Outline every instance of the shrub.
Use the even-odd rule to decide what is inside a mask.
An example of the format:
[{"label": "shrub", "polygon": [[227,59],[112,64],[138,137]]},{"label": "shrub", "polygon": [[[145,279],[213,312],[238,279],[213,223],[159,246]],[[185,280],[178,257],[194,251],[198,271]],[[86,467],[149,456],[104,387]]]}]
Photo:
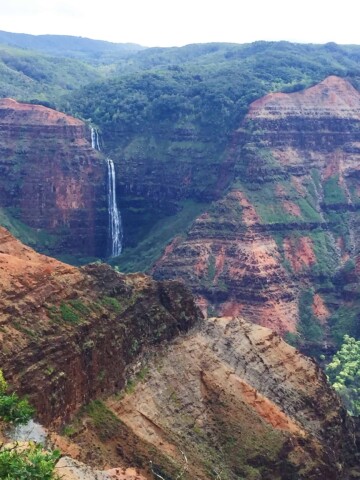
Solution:
[{"label": "shrub", "polygon": [[7,383],[3,375],[3,373],[0,369],[0,395],[6,394],[5,393],[7,389],[8,388]]},{"label": "shrub", "polygon": [[0,394],[0,419],[6,422],[17,424],[23,424],[27,423],[34,414],[34,410],[26,399],[21,399],[14,393],[10,395]]},{"label": "shrub", "polygon": [[34,414],[34,410],[26,399],[20,399],[15,393],[9,394],[6,393],[8,386],[3,374],[2,370],[0,370],[0,419],[6,422],[17,424],[23,424],[27,423]]},{"label": "shrub", "polygon": [[[60,452],[56,451],[45,451],[41,445],[32,442],[24,444],[0,445],[0,479],[5,480],[61,480],[54,472],[54,468],[56,463],[60,457]],[[15,393],[9,394],[6,393],[8,387],[2,371],[0,369],[0,420],[8,423],[19,424],[23,424],[28,422],[34,413],[33,409],[26,399],[20,399]]]},{"label": "shrub", "polygon": [[343,344],[336,354],[334,356],[331,363],[327,366],[326,371],[330,382],[341,397],[350,415],[360,416],[360,341],[357,341],[348,335],[345,335]]},{"label": "shrub", "polygon": [[53,452],[44,451],[42,446],[34,443],[31,443],[24,447],[20,445],[15,445],[10,448],[5,446],[0,448],[0,478],[4,480],[33,480],[37,479],[46,480],[55,480],[60,478],[54,472],[54,467],[60,456],[59,451],[51,451]]}]

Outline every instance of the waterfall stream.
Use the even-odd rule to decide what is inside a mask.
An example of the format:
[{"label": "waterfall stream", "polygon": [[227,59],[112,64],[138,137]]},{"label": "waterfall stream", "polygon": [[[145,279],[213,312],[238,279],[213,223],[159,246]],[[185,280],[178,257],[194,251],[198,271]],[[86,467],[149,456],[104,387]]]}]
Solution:
[{"label": "waterfall stream", "polygon": [[122,242],[123,238],[121,217],[116,202],[115,170],[113,161],[107,157],[108,171],[108,201],[109,223],[110,227],[111,249],[111,257],[115,257],[121,254],[122,250]]},{"label": "waterfall stream", "polygon": [[[106,158],[107,166],[107,188],[108,210],[109,223],[110,257],[115,257],[120,255],[122,251],[123,235],[122,223],[121,218],[121,214],[117,206],[116,199],[116,183],[114,163],[110,158]],[[91,142],[92,148],[101,152],[98,132],[95,128],[91,127]]]},{"label": "waterfall stream", "polygon": [[98,132],[95,128],[91,127],[91,142],[92,148],[97,150],[100,151],[101,151],[100,145],[99,142],[99,136]]}]

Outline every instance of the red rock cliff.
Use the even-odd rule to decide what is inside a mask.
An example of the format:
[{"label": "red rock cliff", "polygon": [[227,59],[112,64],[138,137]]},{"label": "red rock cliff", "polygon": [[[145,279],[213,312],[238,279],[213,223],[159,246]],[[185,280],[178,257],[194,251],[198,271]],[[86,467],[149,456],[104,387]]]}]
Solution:
[{"label": "red rock cliff", "polygon": [[65,253],[104,256],[107,232],[106,201],[106,165],[101,155],[93,150],[87,138],[89,135],[85,124],[79,120],[42,106],[19,103],[11,99],[0,99],[0,205],[10,217],[20,220],[28,226],[54,236],[54,241],[48,243],[48,247],[58,253]]},{"label": "red rock cliff", "polygon": [[141,351],[172,337],[180,331],[186,331],[200,316],[190,293],[178,282],[157,282],[142,274],[125,275],[118,274],[107,265],[92,265],[79,269],[38,254],[18,241],[0,226],[0,365],[9,381],[22,394],[29,394],[41,420],[46,424],[59,424],[67,419],[84,404],[99,396],[114,392],[123,386],[127,367]]},{"label": "red rock cliff", "polygon": [[[299,305],[304,291],[310,289],[314,294],[314,301],[331,289],[338,295],[338,285],[332,285],[336,271],[350,258],[357,259],[360,194],[360,93],[345,80],[332,76],[315,86],[300,92],[270,94],[252,104],[244,121],[235,134],[228,155],[235,167],[235,180],[229,193],[195,221],[185,239],[177,239],[166,250],[154,268],[156,278],[183,278],[191,287],[204,309],[226,315],[241,314],[246,318],[281,332],[297,330],[300,316]],[[319,326],[324,319],[319,317],[313,321]]]}]

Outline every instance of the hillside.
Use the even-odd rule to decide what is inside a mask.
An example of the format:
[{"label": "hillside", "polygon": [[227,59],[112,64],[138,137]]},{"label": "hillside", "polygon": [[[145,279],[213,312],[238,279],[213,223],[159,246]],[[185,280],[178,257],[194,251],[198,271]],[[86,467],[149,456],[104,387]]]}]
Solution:
[{"label": "hillside", "polygon": [[[345,332],[359,338],[357,290],[357,194],[358,94],[355,87],[359,82],[358,47],[329,44],[323,46],[257,42],[250,45],[215,44],[195,45],[172,49],[150,49],[134,52],[131,63],[117,63],[122,70],[111,79],[88,85],[62,99],[64,108],[99,129],[101,151],[115,163],[117,200],[124,226],[124,251],[121,257],[111,261],[123,271],[151,271],[159,278],[182,278],[190,285],[205,313],[224,315],[241,313],[248,319],[275,329],[309,353],[329,355],[338,347]],[[47,138],[48,151],[39,153],[35,137],[29,133],[27,139],[2,145],[6,165],[5,190],[11,192],[3,200],[2,223],[42,250],[58,255],[74,255],[72,262],[86,261],[86,257],[106,257],[107,219],[101,153],[90,151],[89,134],[83,133],[81,150],[75,150],[68,133],[63,139],[58,130],[56,142],[61,146],[60,170],[64,181],[56,174],[55,192],[48,192],[46,209],[41,213],[41,189],[53,180],[43,163],[51,157],[51,137]],[[36,209],[29,199],[27,181],[22,183],[23,173],[30,164]],[[79,200],[76,185],[80,177],[87,194]],[[66,204],[75,216],[70,220],[62,211]],[[90,207],[90,192],[96,191],[97,204]],[[96,174],[84,167],[82,158],[87,158]],[[62,221],[53,221],[60,206]],[[331,79],[305,90],[303,86],[314,85],[325,78]],[[90,216],[82,216],[83,200]],[[26,227],[42,229],[40,236]],[[12,128],[17,129],[15,116]]]},{"label": "hillside", "polygon": [[129,43],[125,44],[121,44],[81,37],[61,35],[33,35],[0,31],[0,44],[23,49],[36,51],[59,57],[74,58],[96,64],[98,63],[103,64],[111,63],[117,61],[121,58],[125,58],[136,52],[145,49],[139,45]]},{"label": "hillside", "polygon": [[[270,330],[250,324],[239,318],[218,318],[204,322],[189,292],[178,282],[156,282],[143,274],[121,275],[105,265],[91,265],[78,269],[36,253],[16,240],[5,229],[0,229],[1,302],[0,307],[0,363],[9,382],[22,394],[28,394],[44,424],[53,428],[68,424],[63,431],[71,438],[66,439],[53,432],[52,440],[63,452],[102,470],[130,479],[139,471],[145,480],[154,478],[154,472],[167,478],[180,474],[185,478],[216,479],[220,473],[226,479],[246,478],[336,480],[356,478],[357,449],[354,440],[354,425],[317,365],[288,345]],[[65,464],[81,470],[81,465],[64,459]]]},{"label": "hillside", "polygon": [[157,278],[183,278],[198,296],[202,309],[226,315],[241,314],[246,318],[282,333],[290,332],[288,339],[297,342],[314,355],[316,344],[325,345],[324,353],[340,343],[345,332],[359,338],[357,297],[355,293],[358,280],[358,207],[360,94],[351,84],[333,75],[312,88],[291,94],[277,93],[269,95],[252,103],[249,112],[234,135],[227,155],[232,166],[234,180],[225,196],[211,205],[193,224],[186,237],[175,239],[154,267],[153,272]]},{"label": "hillside", "polygon": [[46,105],[57,106],[60,98],[65,94],[86,84],[104,78],[104,74],[100,70],[89,64],[75,59],[60,57],[56,57],[30,50],[15,48],[0,43],[0,97],[11,97],[19,100],[37,103],[43,103]]},{"label": "hillside", "polygon": [[[124,64],[118,77],[87,86],[69,96],[64,108],[74,115],[89,120],[99,128],[105,152],[110,155],[119,171],[118,194],[121,199],[127,248],[134,247],[145,241],[148,247],[157,242],[156,224],[169,220],[169,216],[183,209],[185,199],[203,203],[220,197],[232,180],[232,167],[226,164],[226,152],[234,132],[240,125],[251,103],[269,92],[299,90],[323,80],[326,76],[335,74],[349,78],[356,86],[359,78],[358,47],[345,47],[329,44],[324,46],[291,44],[286,42],[257,42],[249,45],[216,44],[204,45],[192,45],[176,49],[148,49],[132,57],[132,65],[138,61],[137,72],[131,73]],[[139,268],[132,260],[140,253],[125,249],[122,266],[130,272]],[[154,255],[147,267],[157,259]],[[154,56],[154,62],[145,63]]]}]

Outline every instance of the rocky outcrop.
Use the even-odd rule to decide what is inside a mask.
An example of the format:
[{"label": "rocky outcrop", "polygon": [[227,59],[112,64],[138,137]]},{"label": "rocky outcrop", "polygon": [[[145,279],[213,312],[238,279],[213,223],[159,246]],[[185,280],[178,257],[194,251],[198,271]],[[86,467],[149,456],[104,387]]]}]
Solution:
[{"label": "rocky outcrop", "polygon": [[133,468],[116,468],[106,471],[95,470],[90,467],[75,460],[70,457],[62,457],[57,464],[55,471],[63,480],[147,480]]},{"label": "rocky outcrop", "polygon": [[39,419],[46,424],[60,424],[71,417],[80,407],[94,398],[119,390],[125,383],[127,366],[142,352],[154,345],[171,338],[179,332],[187,330],[201,317],[188,290],[177,282],[157,282],[142,274],[126,276],[117,273],[108,266],[92,264],[79,270],[36,253],[16,240],[0,227],[0,262],[1,276],[0,321],[0,364],[9,383],[22,394],[28,394],[37,408]]},{"label": "rocky outcrop", "polygon": [[[37,409],[39,419],[47,426],[60,427],[65,422],[74,422],[66,428],[71,441],[52,432],[51,441],[66,455],[73,455],[76,461],[64,458],[58,467],[68,478],[110,478],[128,480],[163,478],[209,479],[226,474],[227,478],[310,479],[346,479],[355,473],[357,454],[354,436],[354,425],[317,365],[288,345],[274,332],[233,317],[210,319],[205,323],[188,290],[180,283],[172,281],[157,282],[142,274],[122,275],[103,264],[92,264],[79,269],[38,254],[15,239],[5,230],[0,228],[1,301],[0,306],[0,365],[10,385],[21,394],[27,394]],[[79,461],[91,465],[95,470],[83,465]]]},{"label": "rocky outcrop", "polygon": [[224,315],[241,315],[255,322],[272,328],[280,332],[296,330],[298,293],[291,277],[282,264],[280,254],[274,238],[265,231],[258,231],[259,217],[254,208],[241,190],[234,190],[223,199],[217,202],[194,222],[185,242],[175,240],[155,266],[153,271],[157,278],[165,278],[171,276],[182,278],[192,288],[205,315],[219,311]]},{"label": "rocky outcrop", "polygon": [[12,218],[22,222],[36,239],[35,243],[38,249],[52,253],[102,257],[106,255],[105,250],[107,235],[106,163],[100,154],[91,148],[88,129],[82,121],[42,106],[19,103],[11,99],[0,99],[0,207]]},{"label": "rocky outcrop", "polygon": [[[153,478],[154,472],[161,478],[207,479],[223,477],[233,480],[240,478],[255,479],[346,479],[356,463],[356,449],[353,436],[354,426],[318,366],[281,340],[279,336],[268,329],[250,324],[239,318],[210,318],[203,327],[174,341],[148,364],[147,375],[122,398],[112,397],[107,400],[108,422],[117,422],[110,436],[111,426],[94,424],[95,417],[85,417],[86,428],[81,429],[71,437],[84,451],[91,450],[92,454],[86,458],[106,463],[120,461],[125,465],[136,457],[136,465],[148,474],[147,478]],[[104,441],[104,431],[109,433]]]},{"label": "rocky outcrop", "polygon": [[[184,239],[175,240],[154,267],[153,272],[156,278],[183,278],[191,287],[204,309],[221,314],[242,314],[245,318],[270,327],[279,332],[294,332],[301,322],[299,307],[304,291],[311,290],[310,309],[317,293],[328,306],[330,317],[343,301],[339,297],[338,284],[334,283],[335,274],[350,259],[355,260],[358,249],[360,190],[360,93],[345,80],[333,76],[304,91],[288,94],[276,92],[252,103],[244,121],[235,134],[229,152],[234,158],[235,180],[229,192],[197,219]],[[321,331],[323,319],[314,314],[314,328]]]}]

